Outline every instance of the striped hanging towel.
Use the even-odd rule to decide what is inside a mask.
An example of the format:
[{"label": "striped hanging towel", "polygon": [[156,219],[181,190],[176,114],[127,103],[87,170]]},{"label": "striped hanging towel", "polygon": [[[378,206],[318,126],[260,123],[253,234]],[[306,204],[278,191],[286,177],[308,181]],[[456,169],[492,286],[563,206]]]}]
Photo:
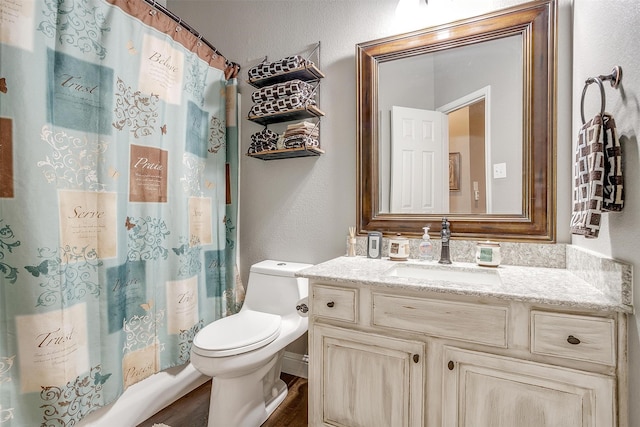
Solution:
[{"label": "striped hanging towel", "polygon": [[583,125],[580,130],[575,154],[574,175],[573,208],[570,226],[570,230],[572,234],[582,235],[588,238],[597,238],[599,233],[602,212],[622,210],[624,199],[622,168],[622,153],[615,126],[615,122],[609,113],[602,116],[598,113],[594,118]]},{"label": "striped hanging towel", "polygon": [[622,167],[622,148],[618,138],[615,121],[610,114],[605,113],[603,123],[603,129],[602,133],[605,156],[605,173],[603,191],[603,211],[621,211],[624,206],[624,183]]}]

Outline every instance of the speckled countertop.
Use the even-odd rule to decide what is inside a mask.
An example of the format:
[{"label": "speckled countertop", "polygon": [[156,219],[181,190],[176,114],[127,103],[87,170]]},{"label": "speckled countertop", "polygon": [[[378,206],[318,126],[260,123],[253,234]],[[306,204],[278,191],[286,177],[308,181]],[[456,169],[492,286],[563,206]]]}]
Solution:
[{"label": "speckled countertop", "polygon": [[[300,271],[298,276],[330,283],[359,283],[368,285],[462,295],[495,298],[505,300],[520,301],[600,311],[612,311],[632,313],[633,309],[629,296],[631,283],[621,276],[617,278],[608,278],[607,286],[602,286],[598,283],[589,283],[568,269],[504,265],[495,268],[478,266],[474,263],[458,262],[448,266],[432,262],[422,262],[411,259],[405,262],[391,261],[387,258],[377,259],[370,259],[364,256],[348,257],[342,256]],[[464,274],[473,273],[473,276],[468,276],[474,283],[456,282],[440,279],[399,277],[388,273],[396,267],[403,269],[414,266],[438,270],[455,270]],[[497,281],[495,275],[500,276]]]}]

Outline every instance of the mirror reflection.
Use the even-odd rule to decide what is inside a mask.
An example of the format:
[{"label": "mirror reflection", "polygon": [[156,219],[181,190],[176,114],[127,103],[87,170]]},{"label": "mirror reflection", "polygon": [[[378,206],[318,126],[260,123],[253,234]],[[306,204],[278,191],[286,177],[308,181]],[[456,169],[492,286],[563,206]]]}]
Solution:
[{"label": "mirror reflection", "polygon": [[[452,238],[550,242],[555,241],[555,110],[556,0],[536,0],[484,15],[412,32],[356,44],[357,98],[357,234],[377,231],[387,235],[399,233],[409,236],[421,236],[422,227],[430,223],[432,233],[440,232],[440,221],[445,214],[450,222]],[[435,142],[427,151],[420,147],[427,134]],[[417,110],[419,114],[434,113],[430,119],[412,117]]]},{"label": "mirror reflection", "polygon": [[379,199],[381,213],[434,214],[522,214],[523,136],[523,36],[518,34],[506,37],[404,58],[389,60],[378,64]]}]

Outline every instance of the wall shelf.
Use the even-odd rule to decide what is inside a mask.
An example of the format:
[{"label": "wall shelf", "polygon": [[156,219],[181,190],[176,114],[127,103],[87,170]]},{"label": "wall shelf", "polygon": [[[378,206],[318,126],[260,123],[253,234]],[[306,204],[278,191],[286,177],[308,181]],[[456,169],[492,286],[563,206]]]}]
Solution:
[{"label": "wall shelf", "polygon": [[247,154],[247,156],[257,158],[263,160],[272,160],[288,158],[319,156],[325,152],[321,149],[316,147],[301,147],[299,148],[285,149],[265,151],[260,152],[256,153]]},{"label": "wall shelf", "polygon": [[262,116],[249,116],[248,119],[254,122],[265,126],[269,124],[276,123],[299,120],[310,118],[315,118],[324,116],[325,113],[315,106],[311,105],[303,109],[289,110],[284,112]]},{"label": "wall shelf", "polygon": [[[311,96],[315,97],[316,103],[303,107],[260,116],[249,116],[248,120],[266,127],[270,124],[305,120],[310,119],[317,119],[314,132],[319,125],[320,119],[326,114],[318,108],[319,100],[319,91],[315,90],[319,88],[320,82],[325,76],[320,70],[309,58],[316,53],[318,67],[320,62],[320,43],[319,41],[307,59],[306,64],[298,68],[261,78],[250,79],[246,82],[257,89],[293,80],[301,80],[309,83],[317,82]],[[320,147],[305,146],[297,148],[270,150],[253,153],[247,153],[247,156],[264,160],[272,160],[288,158],[319,156],[325,153]],[[319,133],[317,133],[319,144]]]}]

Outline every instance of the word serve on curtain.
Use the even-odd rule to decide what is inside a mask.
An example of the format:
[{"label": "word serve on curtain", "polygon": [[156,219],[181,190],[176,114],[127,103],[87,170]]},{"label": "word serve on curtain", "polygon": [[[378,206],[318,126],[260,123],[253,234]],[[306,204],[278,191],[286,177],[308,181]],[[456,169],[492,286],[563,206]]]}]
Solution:
[{"label": "word serve on curtain", "polygon": [[[237,112],[225,112],[225,104],[235,108],[235,66],[168,17],[141,0],[0,0],[0,425],[7,426],[71,426],[97,408],[113,401],[129,386],[161,370],[188,362],[192,338],[203,325],[238,310],[242,293],[236,278],[237,166]],[[225,92],[233,94],[227,103]]]}]

